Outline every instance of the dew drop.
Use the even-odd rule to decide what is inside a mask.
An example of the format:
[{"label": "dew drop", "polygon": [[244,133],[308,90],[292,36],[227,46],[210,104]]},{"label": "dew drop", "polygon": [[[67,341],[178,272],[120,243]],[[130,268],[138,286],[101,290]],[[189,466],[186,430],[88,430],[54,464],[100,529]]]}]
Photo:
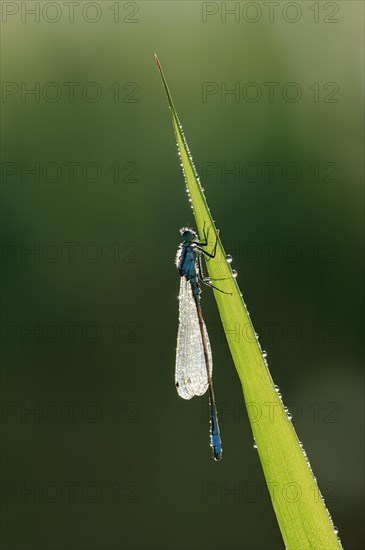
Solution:
[{"label": "dew drop", "polygon": [[232,270],[232,275],[235,279],[236,277],[237,279],[238,273],[236,270]]},{"label": "dew drop", "polygon": [[233,260],[232,256],[228,254],[226,256],[226,261],[229,263],[231,263]]}]

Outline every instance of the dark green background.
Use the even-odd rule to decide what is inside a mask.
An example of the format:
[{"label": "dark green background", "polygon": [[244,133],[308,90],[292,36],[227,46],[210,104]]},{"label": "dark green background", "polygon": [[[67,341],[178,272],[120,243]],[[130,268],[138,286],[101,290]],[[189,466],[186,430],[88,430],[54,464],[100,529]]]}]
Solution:
[{"label": "dark green background", "polygon": [[[9,3],[20,10],[2,21],[2,80],[16,93],[2,96],[2,218],[3,222],[2,381],[2,548],[9,550],[182,550],[274,549],[284,548],[246,416],[240,385],[220,326],[213,295],[205,289],[203,307],[211,337],[215,366],[215,384],[225,456],[220,465],[211,461],[203,399],[179,400],[174,387],[174,360],[177,325],[178,276],[173,263],[180,225],[195,224],[184,189],[168,108],[152,54],[158,53],[200,175],[208,162],[226,165],[255,163],[264,171],[260,178],[208,176],[203,187],[226,249],[232,253],[242,291],[269,362],[272,377],[280,388],[346,549],[363,548],[363,481],[362,264],[363,52],[363,6],[361,2],[298,2],[302,13],[296,24],[284,20],[296,15],[282,1],[270,23],[266,7],[257,23],[230,16],[223,22],[220,9],[204,23],[200,1],[120,3],[120,22],[113,22],[112,1],[97,2],[102,17],[93,24],[81,18],[82,0],[71,23],[62,1],[60,21],[48,22],[58,14],[52,6],[36,20],[25,14],[20,2]],[[264,92],[257,103],[218,94],[201,101],[204,81],[230,86],[255,82]],[[99,102],[85,101],[80,90],[89,82],[97,82],[103,92]],[[303,97],[297,102],[284,101],[281,91],[288,81],[300,85]],[[302,177],[293,182],[282,176],[282,168],[291,161],[302,168]],[[62,88],[61,98],[53,103],[41,95],[50,81]],[[94,173],[82,174],[83,165],[97,162],[101,169],[99,181],[91,182]],[[22,81],[30,88],[39,82],[41,96],[21,95]],[[74,103],[69,101],[64,82],[78,82]],[[21,175],[21,162],[28,168],[40,164],[41,175]],[[280,82],[271,103],[263,82]],[[336,102],[328,102],[327,82],[337,83]],[[271,182],[263,163],[280,164]],[[78,162],[73,183],[63,163]],[[120,163],[120,180],[114,183],[110,165]],[[55,166],[42,175],[46,163],[56,163],[63,171],[58,179]],[[119,81],[120,100],[115,102],[110,86]],[[68,257],[69,242],[77,243],[73,262]],[[39,257],[21,252],[39,246]],[[76,323],[73,340],[68,334],[68,324]],[[318,102],[310,87],[319,82]],[[70,482],[75,484],[74,499],[67,493]],[[100,338],[94,338],[92,322],[99,328]],[[309,166],[320,165],[318,179]],[[96,242],[100,257],[92,262],[95,246]],[[32,327],[39,331],[34,337],[25,332]],[[74,401],[74,418],[66,412]],[[24,494],[33,487],[37,495]],[[91,6],[88,18],[96,17]]]}]

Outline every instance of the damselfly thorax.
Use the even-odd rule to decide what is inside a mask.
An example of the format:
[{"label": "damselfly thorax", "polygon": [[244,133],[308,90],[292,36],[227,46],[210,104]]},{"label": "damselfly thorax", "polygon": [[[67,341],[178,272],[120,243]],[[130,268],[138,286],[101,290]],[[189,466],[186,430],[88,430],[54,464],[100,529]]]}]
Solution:
[{"label": "damselfly thorax", "polygon": [[192,286],[193,294],[198,295],[200,294],[200,288],[198,280],[199,275],[200,259],[200,252],[197,247],[196,243],[184,242],[179,246],[176,257],[176,266],[181,277],[185,277],[186,280],[190,282]]}]

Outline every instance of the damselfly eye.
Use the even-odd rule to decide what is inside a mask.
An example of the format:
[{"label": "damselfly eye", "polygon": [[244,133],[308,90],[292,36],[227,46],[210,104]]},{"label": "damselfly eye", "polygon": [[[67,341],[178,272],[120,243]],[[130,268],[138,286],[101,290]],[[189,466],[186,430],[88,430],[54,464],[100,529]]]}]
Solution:
[{"label": "damselfly eye", "polygon": [[180,232],[182,241],[190,242],[198,238],[196,232],[191,229],[187,227],[180,229]]}]

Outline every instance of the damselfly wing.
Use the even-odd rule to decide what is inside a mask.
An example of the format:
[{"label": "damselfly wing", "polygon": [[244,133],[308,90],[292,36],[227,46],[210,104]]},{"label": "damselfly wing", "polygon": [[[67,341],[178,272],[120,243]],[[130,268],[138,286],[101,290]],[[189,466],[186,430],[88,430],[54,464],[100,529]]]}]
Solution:
[{"label": "damselfly wing", "polygon": [[[175,373],[175,382],[177,390],[180,396],[185,399],[190,399],[194,396],[201,396],[207,391],[209,383],[208,378],[203,345],[195,300],[193,296],[191,284],[185,277],[181,277],[180,283],[179,302],[179,322],[177,342],[176,364]],[[204,322],[203,328],[207,347],[210,377],[212,375],[212,354],[207,330]]]}]

